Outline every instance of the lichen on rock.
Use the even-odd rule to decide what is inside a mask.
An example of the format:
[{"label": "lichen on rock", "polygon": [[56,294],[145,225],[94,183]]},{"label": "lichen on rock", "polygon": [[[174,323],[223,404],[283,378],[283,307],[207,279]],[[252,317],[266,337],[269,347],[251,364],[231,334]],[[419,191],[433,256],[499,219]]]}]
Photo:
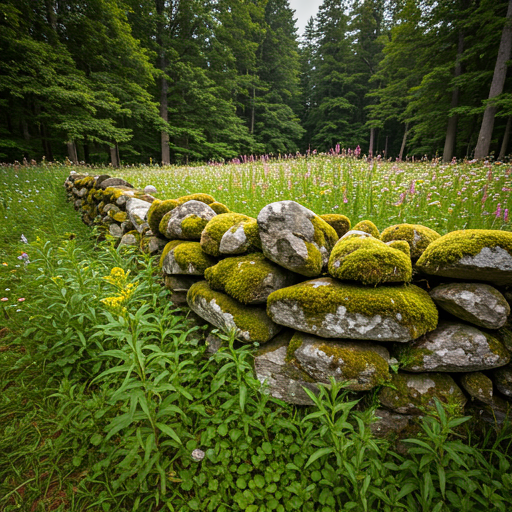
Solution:
[{"label": "lichen on rock", "polygon": [[206,254],[201,249],[199,242],[191,242],[180,240],[173,240],[166,245],[160,259],[160,265],[164,273],[169,274],[203,275],[206,269],[216,264],[217,260]]},{"label": "lichen on rock", "polygon": [[410,250],[411,258],[415,261],[419,258],[430,244],[441,237],[441,235],[428,227],[416,224],[405,224],[407,223],[390,226],[381,233],[381,240],[385,242],[398,241],[404,241],[408,243]]},{"label": "lichen on rock", "polygon": [[[232,212],[220,214],[212,218],[205,227],[201,235],[201,245],[204,252],[213,256],[220,256],[220,244],[223,237],[228,230],[242,223],[247,223],[255,220],[250,217]],[[244,233],[247,235],[251,236],[251,233]]]},{"label": "lichen on rock", "polygon": [[[166,238],[171,239],[200,240],[202,231],[210,220],[214,218],[216,214],[208,205],[203,202],[194,200],[189,200],[170,211],[165,229],[162,233]],[[167,218],[167,213],[163,219]]]},{"label": "lichen on rock", "polygon": [[332,227],[334,228],[339,238],[340,238],[345,234],[351,229],[351,223],[349,218],[344,215],[338,214],[324,214],[319,217],[326,222]]},{"label": "lichen on rock", "polygon": [[369,237],[350,236],[352,237],[340,239],[333,249],[330,256],[328,266],[329,273],[334,277],[344,280],[358,281],[364,284],[375,285],[388,282],[409,282],[412,277],[412,266],[410,258],[402,251],[392,247],[377,239]]}]

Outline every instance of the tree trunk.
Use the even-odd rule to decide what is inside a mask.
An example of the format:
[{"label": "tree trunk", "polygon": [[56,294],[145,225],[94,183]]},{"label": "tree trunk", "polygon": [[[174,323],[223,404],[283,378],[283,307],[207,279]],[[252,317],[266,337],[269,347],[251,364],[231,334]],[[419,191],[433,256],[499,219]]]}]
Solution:
[{"label": "tree trunk", "polygon": [[[512,17],[512,0],[509,0],[505,26],[504,26],[497,58],[491,86],[489,94],[489,100],[497,96],[502,93],[507,73],[507,61],[509,60],[512,46],[512,27],[510,22]],[[497,109],[491,102],[488,102],[485,110],[475,151],[475,158],[482,159],[488,156],[494,124],[494,119]]]},{"label": "tree trunk", "polygon": [[83,145],[84,156],[84,160],[87,164],[88,163],[90,159],[89,152],[89,146],[88,142],[87,137],[85,137]]},{"label": "tree trunk", "polygon": [[76,145],[74,141],[66,143],[68,152],[68,156],[69,160],[75,164],[78,164],[77,150]]},{"label": "tree trunk", "polygon": [[510,136],[510,133],[512,125],[512,116],[509,116],[507,122],[504,137],[502,142],[501,149],[499,155],[498,160],[502,161],[506,153],[506,151],[508,144]]},{"label": "tree trunk", "polygon": [[401,147],[399,155],[399,160],[402,161],[403,155],[405,149],[408,132],[408,128],[409,124],[408,121],[405,126],[405,129]]},{"label": "tree trunk", "polygon": [[[164,25],[163,20],[165,4],[165,0],[156,0],[156,10],[159,18],[157,22],[157,43],[159,47],[159,68],[162,72],[162,76],[160,79],[160,116],[167,125],[168,119],[168,83],[165,74],[167,65],[162,36],[164,32]],[[170,164],[169,134],[165,131],[161,131],[161,156],[162,164],[166,165]]]},{"label": "tree trunk", "polygon": [[115,168],[119,167],[118,151],[117,144],[114,146],[109,148],[110,150],[110,155],[112,167]]},{"label": "tree trunk", "polygon": [[254,133],[255,117],[255,101],[256,91],[254,85],[253,87],[253,99],[252,103],[251,120],[251,126],[250,133],[252,134]]},{"label": "tree trunk", "polygon": [[[443,162],[450,162],[452,159],[454,151],[456,137],[458,120],[458,115],[456,114],[449,117],[443,154]],[[457,55],[454,73],[454,79],[460,76],[462,72],[461,57],[463,52],[464,42],[464,35],[462,31],[459,32]],[[459,92],[459,88],[457,85],[452,92],[452,97],[450,106],[450,110],[455,108],[458,106]]]},{"label": "tree trunk", "polygon": [[372,158],[373,158],[374,139],[374,135],[375,129],[372,127],[370,130],[370,134],[369,153],[369,157]]},{"label": "tree trunk", "polygon": [[385,145],[384,154],[384,158],[387,158],[388,148],[388,136],[386,136]]}]

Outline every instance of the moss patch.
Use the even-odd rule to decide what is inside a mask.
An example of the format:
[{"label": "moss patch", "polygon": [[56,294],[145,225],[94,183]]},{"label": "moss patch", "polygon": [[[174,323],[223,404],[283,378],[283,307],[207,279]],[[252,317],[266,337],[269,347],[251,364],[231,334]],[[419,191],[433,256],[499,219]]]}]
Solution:
[{"label": "moss patch", "polygon": [[355,236],[340,240],[333,249],[329,259],[328,270],[332,276],[340,279],[357,281],[364,284],[375,285],[387,282],[409,282],[412,277],[412,267],[410,258],[400,250],[393,248],[374,238]]},{"label": "moss patch", "polygon": [[177,245],[174,250],[174,257],[177,263],[181,268],[186,269],[192,264],[197,271],[203,273],[208,268],[216,264],[216,260],[202,251],[201,246],[199,242],[185,242],[185,243]]},{"label": "moss patch", "polygon": [[192,200],[198,201],[206,204],[209,205],[216,202],[214,198],[210,195],[201,193],[194,193],[196,194],[192,194],[184,196],[183,196],[177,199],[178,205],[180,205]]},{"label": "moss patch", "polygon": [[392,241],[386,244],[394,249],[400,250],[402,252],[410,259],[411,259],[411,252],[409,244],[405,241],[398,240],[396,241]]},{"label": "moss patch", "polygon": [[[438,311],[428,293],[414,285],[394,286],[382,286],[374,288],[366,288],[354,284],[338,282],[328,278],[309,281],[275,291],[268,298],[267,303],[268,307],[280,301],[284,301],[297,304],[304,313],[306,319],[314,323],[320,316],[324,317],[328,313],[335,314],[339,306],[344,306],[349,313],[357,313],[370,317],[377,315],[391,318],[398,323],[407,327],[412,340],[436,328],[438,320]],[[318,286],[319,282],[329,284]]]},{"label": "moss patch", "polygon": [[209,221],[196,215],[192,214],[182,220],[181,225],[183,238],[190,240],[200,240],[202,231],[206,226]]},{"label": "moss patch", "polygon": [[318,216],[314,216],[310,220],[314,228],[314,241],[319,248],[324,247],[330,252],[335,245],[339,238],[334,228],[325,221]]},{"label": "moss patch", "polygon": [[492,402],[493,394],[493,383],[491,379],[481,372],[475,372],[462,375],[461,379],[461,383],[464,388],[472,397],[480,400],[486,403]]},{"label": "moss patch", "polygon": [[304,341],[302,333],[298,332],[295,332],[290,341],[287,347],[286,357],[285,360],[289,362],[296,360],[294,355],[296,350],[301,347]]},{"label": "moss patch", "polygon": [[178,206],[178,202],[172,199],[163,201],[156,199],[151,205],[148,211],[147,217],[147,221],[152,231],[155,235],[163,234],[160,230],[160,224],[165,214],[171,211]]},{"label": "moss patch", "polygon": [[338,238],[340,238],[345,234],[351,229],[351,223],[349,218],[343,215],[339,214],[326,214],[324,215],[320,215],[320,218],[330,225],[330,226],[334,228],[337,234]]},{"label": "moss patch", "polygon": [[[238,330],[237,338],[241,341],[265,343],[276,333],[276,327],[266,313],[264,308],[256,306],[246,306],[225,294],[211,289],[208,285],[206,281],[201,281],[192,285],[187,294],[187,300],[189,304],[194,309],[193,305],[199,303],[200,299],[203,299],[209,303],[213,300],[219,306],[222,312],[231,315]],[[241,336],[245,331],[249,334],[249,340]],[[225,326],[217,325],[220,329]]]},{"label": "moss patch", "polygon": [[169,252],[173,250],[179,245],[187,242],[183,240],[173,240],[168,243],[165,246],[161,255],[159,263],[160,268],[162,267],[165,259]]},{"label": "moss patch", "polygon": [[381,239],[385,242],[396,241],[401,240],[407,242],[410,248],[412,260],[417,260],[431,243],[441,237],[441,235],[435,231],[425,226],[413,224],[400,224],[386,228],[381,235]]},{"label": "moss patch", "polygon": [[265,258],[262,253],[255,253],[249,255],[226,258],[205,271],[205,277],[209,285],[213,289],[222,291],[244,304],[247,304],[253,301],[264,280],[272,273],[281,272],[283,271],[270,261]]},{"label": "moss patch", "polygon": [[380,234],[378,229],[374,223],[368,220],[363,220],[356,224],[352,229],[353,230],[362,231],[369,234],[378,239],[380,238]]},{"label": "moss patch", "polygon": [[471,229],[465,230],[455,231],[443,236],[432,242],[422,254],[417,263],[417,268],[437,267],[454,263],[458,261],[465,255],[474,256],[481,252],[485,247],[493,248],[500,247],[512,255],[512,233],[498,230],[491,230]]},{"label": "moss patch", "polygon": [[211,209],[218,215],[226,213],[230,213],[230,212],[229,208],[225,205],[219,202],[214,202],[210,204],[209,205]]},{"label": "moss patch", "polygon": [[252,218],[245,215],[234,213],[225,213],[216,216],[207,223],[201,235],[201,245],[205,253],[214,256],[219,256],[220,254],[219,250],[220,242],[224,233],[238,223],[251,220]]}]

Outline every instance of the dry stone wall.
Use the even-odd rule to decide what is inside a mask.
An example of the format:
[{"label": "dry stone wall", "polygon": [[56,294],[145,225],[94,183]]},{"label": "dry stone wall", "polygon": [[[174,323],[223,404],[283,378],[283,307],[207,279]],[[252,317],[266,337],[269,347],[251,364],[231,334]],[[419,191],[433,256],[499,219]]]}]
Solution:
[{"label": "dry stone wall", "polygon": [[[73,174],[64,183],[69,197],[85,223],[99,226],[123,245],[131,245],[159,258],[164,280],[174,303],[188,306],[203,319],[224,332],[235,332],[238,342],[256,344],[254,366],[258,379],[266,384],[269,394],[296,405],[312,403],[304,388],[316,392],[320,383],[329,383],[331,379],[348,382],[348,387],[359,393],[377,389],[383,421],[403,429],[410,419],[434,407],[435,397],[456,410],[470,407],[491,418],[501,420],[508,414],[512,398],[512,326],[509,303],[512,299],[512,233],[495,230],[455,231],[443,236],[421,225],[402,224],[388,227],[381,234],[371,221],[362,221],[351,229],[350,220],[341,215],[318,215],[294,201],[279,201],[263,207],[256,219],[231,211],[206,193],[163,200],[153,198],[154,186],[139,191],[120,178]],[[210,337],[211,346],[218,346],[220,340]]]}]

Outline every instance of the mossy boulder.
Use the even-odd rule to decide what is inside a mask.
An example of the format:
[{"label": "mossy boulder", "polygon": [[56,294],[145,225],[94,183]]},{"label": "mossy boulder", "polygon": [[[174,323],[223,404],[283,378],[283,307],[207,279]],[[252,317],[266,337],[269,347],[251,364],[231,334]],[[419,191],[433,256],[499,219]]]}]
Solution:
[{"label": "mossy boulder", "polygon": [[326,222],[332,227],[334,228],[339,238],[346,234],[351,228],[351,223],[349,218],[343,215],[339,214],[324,214],[319,217]]},{"label": "mossy boulder", "polygon": [[283,269],[264,257],[262,253],[254,253],[249,255],[225,258],[205,271],[205,278],[212,289],[222,291],[244,304],[264,304],[271,293],[279,289],[295,284],[297,280],[297,276]]},{"label": "mossy boulder", "polygon": [[389,386],[384,387],[379,394],[379,398],[382,405],[387,408],[402,414],[422,415],[436,410],[434,398],[438,399],[450,410],[455,413],[462,413],[466,400],[465,396],[451,376],[445,373],[433,373],[409,374],[400,372],[393,375]]},{"label": "mossy boulder", "polygon": [[366,284],[374,285],[391,282],[409,282],[412,277],[412,266],[410,258],[400,250],[396,249],[373,237],[350,236],[352,237],[340,239],[334,247],[329,258],[328,269],[330,274],[338,279],[356,281]]},{"label": "mossy boulder", "polygon": [[433,275],[469,280],[486,281],[500,285],[512,284],[512,233],[498,230],[492,230],[470,229],[466,230],[455,231],[441,237],[430,244],[416,263],[416,267],[422,272]]},{"label": "mossy boulder", "polygon": [[287,354],[288,360],[294,360],[296,364],[316,381],[329,384],[331,376],[337,381],[349,381],[348,389],[359,391],[369,390],[390,380],[389,366],[388,362],[390,358],[388,350],[382,346],[374,343],[362,341],[357,342],[345,340],[329,340],[302,333],[296,332],[290,342]]},{"label": "mossy boulder", "polygon": [[472,398],[484,403],[491,405],[493,402],[493,381],[487,376],[480,372],[474,372],[472,373],[468,373],[461,376],[460,383],[462,387]]},{"label": "mossy boulder", "polygon": [[436,328],[438,319],[438,311],[427,292],[414,285],[402,286],[382,286],[375,288],[364,287],[354,284],[337,281],[331,278],[317,278],[274,292],[268,297],[267,304],[269,315],[275,322],[305,332],[328,338],[344,338],[368,340],[407,342]]},{"label": "mossy boulder", "polygon": [[164,274],[173,274],[196,275],[203,276],[206,269],[216,264],[217,260],[206,254],[201,249],[199,242],[190,242],[178,240],[173,240],[166,245],[162,253],[160,260],[160,265]]},{"label": "mossy boulder", "polygon": [[441,372],[468,372],[492,369],[505,365],[510,361],[510,354],[498,339],[469,325],[455,322],[440,322],[437,328],[403,347],[399,347],[398,358],[404,370],[412,372],[422,372],[426,371]]},{"label": "mossy boulder", "polygon": [[148,225],[146,221],[147,215],[151,204],[145,201],[132,197],[130,197],[126,203],[126,211],[128,218],[132,223],[137,231],[141,233],[147,229]]},{"label": "mossy boulder", "polygon": [[228,213],[230,212],[229,208],[225,205],[219,202],[214,202],[209,204],[210,208],[215,211],[215,213],[219,215],[219,214]]},{"label": "mossy boulder", "polygon": [[388,246],[401,251],[410,259],[411,259],[411,254],[410,247],[408,243],[404,241],[397,240],[397,241],[384,242],[388,245]]},{"label": "mossy boulder", "polygon": [[359,222],[354,226],[353,225],[352,230],[358,231],[362,231],[371,235],[375,238],[380,239],[380,233],[376,225],[372,222],[368,220],[364,220]]},{"label": "mossy boulder", "polygon": [[282,328],[269,318],[264,307],[244,305],[226,294],[211,289],[205,281],[201,281],[191,286],[187,295],[187,301],[191,309],[202,318],[228,334],[234,329],[236,338],[243,342],[254,343],[265,343],[274,337]]},{"label": "mossy boulder", "polygon": [[216,202],[214,198],[210,195],[202,193],[195,193],[180,197],[176,199],[179,205],[185,204],[187,202],[192,201],[196,201],[201,202],[208,205],[212,204]]},{"label": "mossy boulder", "polygon": [[507,318],[510,313],[510,307],[504,296],[495,288],[489,285],[481,283],[450,283],[435,287],[430,293],[431,297],[437,305],[457,317],[478,326],[490,329],[498,329],[505,325]]},{"label": "mossy boulder", "polygon": [[258,349],[254,355],[254,365],[256,377],[263,385],[263,391],[285,402],[300,405],[313,405],[313,401],[302,388],[306,388],[316,394],[318,393],[318,387],[310,375],[297,367],[294,363],[289,361],[287,357],[287,348],[293,331],[286,331],[279,334],[273,339]]},{"label": "mossy boulder", "polygon": [[105,190],[110,187],[117,187],[121,186],[129,188],[133,188],[133,185],[121,178],[117,178],[113,177],[114,178],[108,178],[104,180],[99,184],[99,188],[101,188]]},{"label": "mossy boulder", "polygon": [[[259,239],[254,232],[254,219],[245,215],[231,212],[217,215],[211,219],[205,227],[201,235],[201,245],[205,253],[215,256],[220,256],[220,245],[225,233],[234,228],[236,233],[235,236],[237,236],[243,245],[249,242],[248,250],[253,244],[259,244]],[[243,234],[239,231],[241,227]],[[228,250],[227,246],[223,249]]]},{"label": "mossy boulder", "polygon": [[492,378],[495,384],[498,391],[508,398],[512,400],[512,362],[504,366],[497,369],[492,372]]},{"label": "mossy boulder", "polygon": [[178,206],[178,201],[171,199],[162,201],[157,199],[152,203],[147,215],[147,220],[151,230],[152,230],[155,235],[162,234],[159,229],[160,223],[165,214],[171,211]]},{"label": "mossy boulder", "polygon": [[400,240],[407,242],[410,248],[411,258],[415,261],[419,258],[430,244],[441,237],[441,235],[435,231],[427,227],[416,224],[398,224],[386,228],[381,234],[381,240],[385,242]]},{"label": "mossy boulder", "polygon": [[221,239],[219,246],[219,251],[221,255],[234,255],[243,254],[249,252],[253,252],[261,250],[261,241],[259,235],[258,227],[256,219],[251,218],[248,220],[239,222],[225,232]]},{"label": "mossy boulder", "polygon": [[281,266],[299,274],[310,277],[319,275],[327,264],[330,253],[339,238],[335,230],[326,222],[307,208],[293,201],[279,201],[265,206],[258,215],[257,219],[263,252],[267,258]]},{"label": "mossy boulder", "polygon": [[208,205],[203,202],[194,200],[190,200],[178,206],[171,211],[165,229],[162,233],[167,239],[200,240],[202,232],[210,220],[214,218],[216,214]]}]

